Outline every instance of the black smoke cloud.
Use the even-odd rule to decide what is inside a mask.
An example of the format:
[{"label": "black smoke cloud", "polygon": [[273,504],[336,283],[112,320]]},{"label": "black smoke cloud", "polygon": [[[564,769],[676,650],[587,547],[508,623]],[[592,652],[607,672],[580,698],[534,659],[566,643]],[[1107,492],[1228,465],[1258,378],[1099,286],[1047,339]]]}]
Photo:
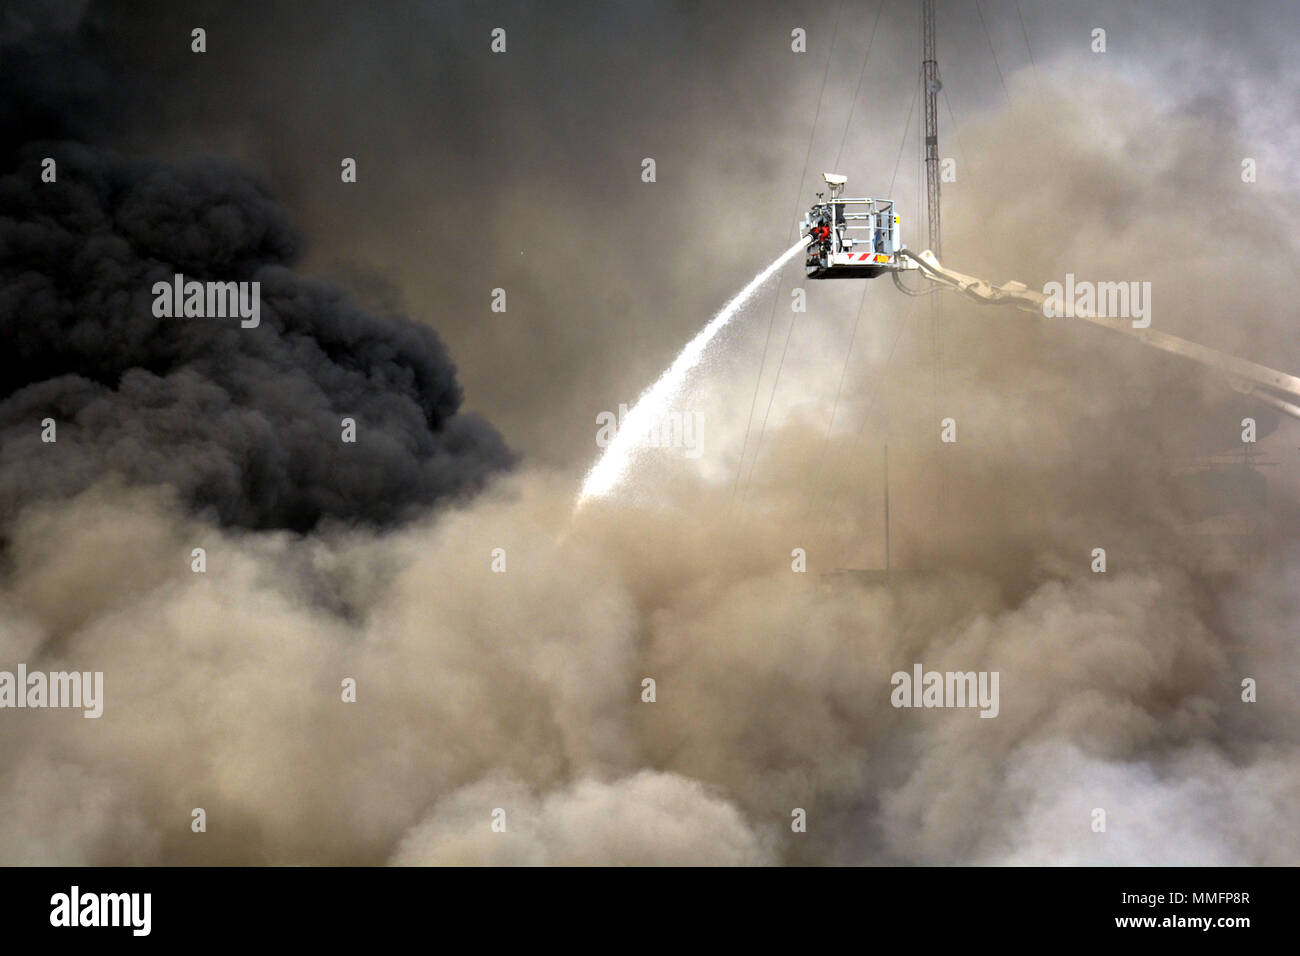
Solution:
[{"label": "black smoke cloud", "polygon": [[[433,329],[400,317],[369,315],[340,290],[291,270],[301,243],[281,207],[264,187],[231,165],[206,159],[173,164],[130,158],[72,142],[30,145],[0,182],[0,332],[8,346],[0,360],[0,486],[6,519],[35,498],[66,497],[113,473],[132,483],[160,483],[176,489],[184,502],[229,526],[308,530],[325,517],[379,524],[399,521],[438,499],[471,492],[512,459],[497,431],[476,416],[457,412],[463,399],[453,366]],[[243,329],[237,319],[154,317],[152,285],[177,273],[202,281],[259,281],[262,299],[260,327]],[[58,424],[57,443],[42,444],[39,423],[48,416]],[[40,162],[47,155],[58,162],[56,183],[41,182]],[[341,442],[341,419],[356,419],[358,441]]]},{"label": "black smoke cloud", "polygon": [[[283,208],[261,181],[233,164],[205,157],[167,163],[115,152],[106,145],[123,122],[146,111],[139,71],[129,69],[104,31],[123,18],[101,4],[13,3],[0,16],[0,134],[0,330],[8,346],[0,360],[0,517],[6,524],[32,500],[65,498],[108,476],[171,487],[185,504],[227,526],[308,530],[325,518],[376,524],[400,521],[439,499],[471,493],[513,459],[500,436],[486,421],[460,411],[462,395],[453,364],[433,329],[399,316],[370,314],[337,288],[292,271],[303,244]],[[260,282],[261,325],[244,330],[235,319],[155,318],[151,286],[178,273],[197,280]],[[40,422],[49,417],[58,425],[57,443],[40,441]],[[356,420],[357,442],[341,442],[341,420]],[[43,158],[57,161],[57,182],[41,181]]]},{"label": "black smoke cloud", "polygon": [[[391,530],[323,524],[309,535],[225,533],[147,488],[100,488],[24,508],[10,525],[0,584],[0,661],[104,671],[108,706],[98,722],[28,710],[0,719],[0,861],[36,863],[918,863],[1295,863],[1300,851],[1296,633],[1295,468],[1275,468],[1261,536],[1177,513],[1168,474],[1181,458],[1235,444],[1241,418],[1221,382],[1104,331],[1008,315],[948,300],[945,383],[962,439],[939,458],[927,304],[874,284],[856,340],[850,335],[860,292],[820,287],[796,327],[758,465],[736,502],[725,431],[739,450],[769,312],[758,307],[701,382],[706,456],[636,466],[653,509],[622,496],[571,516],[573,478],[537,466],[589,462],[595,411],[631,398],[785,237],[811,130],[816,133],[802,196],[833,162],[871,25],[848,4],[834,44],[834,5],[560,5],[489,4],[417,17],[427,4],[384,9],[261,4],[254,12],[174,2],[135,20],[114,4],[91,4],[86,19],[117,27],[87,46],[95,58],[132,54],[153,88],[28,129],[156,157],[208,150],[240,157],[267,177],[314,241],[299,268],[370,261],[439,323],[469,386],[530,462],[473,501]],[[1050,121],[1007,109],[976,13],[944,4],[941,56],[963,174],[944,194],[949,264],[997,280],[1083,276],[1156,279],[1160,327],[1293,370],[1287,206],[1236,184],[1241,149],[1218,113],[1165,116],[1149,96],[1181,74],[1150,54],[1197,48],[1192,3],[1116,18],[1113,3],[1025,8]],[[886,5],[866,83],[843,153],[853,183],[889,185],[908,103],[888,92],[917,69],[915,6]],[[914,665],[1001,673],[1000,717],[890,707],[890,672]],[[820,580],[820,571],[881,565],[881,444],[889,442],[894,573],[887,586]],[[1242,227],[1231,246],[1259,251],[1250,269],[1213,265],[1224,291],[1206,295],[1209,203]],[[1036,99],[1029,62],[1015,68],[1003,42],[1023,42],[1015,16],[985,8],[1013,106]],[[156,367],[135,364],[110,387],[84,374],[87,389],[135,389],[130,424],[95,421],[96,433],[148,428]],[[248,241],[258,255],[206,250],[242,275],[277,275],[293,252],[274,229]],[[23,496],[40,480],[78,482],[48,464],[27,423]],[[192,364],[173,373],[193,407],[217,415],[223,389],[204,387]],[[1258,51],[1213,32],[1189,63],[1233,63]],[[1069,64],[1096,22],[1109,25],[1114,53]],[[202,458],[172,441],[140,473]],[[336,157],[358,154],[358,188],[339,190]],[[1283,38],[1276,21],[1233,15],[1238,30]],[[209,27],[210,53],[194,59],[184,41],[194,23]],[[510,314],[486,315],[486,291],[509,286]],[[209,549],[209,574],[194,575],[182,559],[196,543]],[[510,55],[487,53],[487,30],[509,27]],[[361,706],[338,703],[341,676],[356,676]],[[809,28],[810,55],[789,53],[791,26]],[[148,254],[168,266],[180,243],[169,233]],[[481,227],[481,246],[466,257],[464,232],[430,223]],[[1288,424],[1266,450],[1294,464]],[[212,832],[191,833],[189,807],[207,808]],[[658,184],[638,182],[644,155],[660,158]],[[3,168],[34,178],[39,149]],[[1109,836],[1087,829],[1096,806],[1111,814]],[[508,549],[509,574],[493,573],[486,551]],[[485,826],[493,807],[508,809],[507,834]],[[1105,545],[1109,572],[1089,571],[1091,548]],[[1259,703],[1240,701],[1243,677],[1259,679]],[[808,833],[790,831],[791,807],[808,810]],[[792,548],[806,549],[809,574],[791,573]],[[653,706],[639,699],[646,675],[659,682]],[[850,357],[837,424],[834,386]],[[1132,85],[1135,62],[1160,82]],[[817,94],[833,46],[824,109]]]}]

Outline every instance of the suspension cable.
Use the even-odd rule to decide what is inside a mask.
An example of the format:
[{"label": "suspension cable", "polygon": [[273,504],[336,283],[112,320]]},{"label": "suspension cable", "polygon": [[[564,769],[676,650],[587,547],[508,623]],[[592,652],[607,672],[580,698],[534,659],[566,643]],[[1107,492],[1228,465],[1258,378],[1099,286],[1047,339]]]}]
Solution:
[{"label": "suspension cable", "polygon": [[[765,434],[766,425],[775,397],[793,329],[797,318],[797,313],[789,324],[777,368],[776,375],[766,408],[762,419],[755,447],[755,451],[745,483],[746,488],[741,501],[747,500]],[[893,190],[905,145],[920,88],[919,84],[915,90],[904,126],[897,159],[889,191],[891,195]]]},{"label": "suspension cable", "polygon": [[[738,489],[758,395],[770,347],[776,312],[783,286],[778,280],[773,298],[763,352],[753,394],[743,442],[733,483],[732,497],[734,501]],[[814,120],[811,129],[802,172],[797,186],[796,217],[803,198],[803,183],[807,173],[829,75],[835,41],[837,37],[845,0],[840,1],[829,47]]]}]

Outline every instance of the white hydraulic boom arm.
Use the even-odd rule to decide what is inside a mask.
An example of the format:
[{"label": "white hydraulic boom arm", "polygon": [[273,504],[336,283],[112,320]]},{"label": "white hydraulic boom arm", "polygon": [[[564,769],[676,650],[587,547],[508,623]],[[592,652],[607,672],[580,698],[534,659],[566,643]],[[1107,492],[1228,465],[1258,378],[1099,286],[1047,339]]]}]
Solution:
[{"label": "white hydraulic boom arm", "polygon": [[1134,338],[1149,346],[1193,360],[1224,375],[1235,390],[1249,395],[1295,418],[1300,418],[1300,378],[1271,368],[1212,349],[1173,335],[1148,328],[1134,328],[1129,320],[1102,316],[1062,301],[1060,296],[1050,296],[1031,290],[1022,283],[1013,281],[998,285],[945,268],[929,250],[917,254],[902,248],[898,254],[901,270],[917,270],[941,287],[962,293],[982,304],[1005,304],[1044,316],[1044,305],[1050,302],[1058,314],[1082,319]]}]

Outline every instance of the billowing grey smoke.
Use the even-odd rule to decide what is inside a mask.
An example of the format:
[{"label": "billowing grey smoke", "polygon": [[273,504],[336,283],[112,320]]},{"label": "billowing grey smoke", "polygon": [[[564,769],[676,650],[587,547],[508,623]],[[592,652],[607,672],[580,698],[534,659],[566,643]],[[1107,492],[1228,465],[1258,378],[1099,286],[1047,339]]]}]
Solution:
[{"label": "billowing grey smoke", "polygon": [[[0,181],[0,334],[8,345],[0,359],[0,494],[6,519],[36,497],[65,497],[114,472],[134,483],[162,483],[176,488],[184,501],[232,526],[309,529],[324,517],[388,524],[439,498],[474,489],[512,458],[495,429],[475,416],[457,412],[462,398],[451,363],[433,330],[400,317],[369,315],[338,289],[289,269],[300,244],[282,209],[264,188],[230,165],[208,160],[166,166],[64,142],[30,146]],[[177,273],[202,281],[260,281],[261,324],[242,329],[237,318],[155,318],[151,287]],[[47,155],[58,161],[56,183],[41,182],[40,162]],[[40,422],[48,416],[57,424],[57,443],[42,443]],[[343,418],[356,421],[357,441],[341,441]]]},{"label": "billowing grey smoke", "polygon": [[[619,4],[596,21],[337,6],[308,32],[296,4],[262,3],[253,19],[184,3],[129,23],[114,4],[90,3],[85,49],[176,85],[122,94],[56,40],[66,19],[5,22],[0,48],[4,390],[0,667],[104,672],[102,718],[27,708],[0,714],[0,863],[1294,863],[1300,858],[1300,518],[1292,426],[1262,417],[1266,511],[1208,482],[1181,501],[1174,479],[1187,459],[1240,447],[1245,414],[1222,383],[1102,332],[948,302],[943,388],[937,390],[925,302],[870,289],[851,339],[850,289],[812,289],[800,315],[751,490],[739,505],[723,433],[744,428],[766,317],[735,323],[726,361],[699,377],[708,438],[701,460],[646,454],[635,479],[652,490],[651,508],[617,495],[569,515],[594,415],[650,381],[785,233],[823,62],[788,51],[787,17]],[[1235,29],[1281,37],[1275,18],[1216,12],[1213,42],[1172,28],[1195,3],[1149,14],[1153,30],[1111,29],[1116,52],[1073,69],[1037,45],[1080,44],[1098,4],[1077,5],[1076,20],[1025,8],[1043,82],[1044,117],[1004,109],[986,53],[941,33],[958,182],[945,186],[945,247],[952,265],[990,279],[1089,276],[1154,280],[1159,327],[1294,372],[1291,194],[1237,184],[1239,158],[1262,144],[1235,134],[1227,110],[1170,113],[1139,83],[1119,47],[1237,64],[1260,45],[1223,47]],[[460,303],[438,319],[466,374],[495,387],[492,420],[513,422],[530,464],[457,507],[432,510],[397,529],[323,520],[310,534],[244,533],[183,504],[243,525],[397,512],[437,488],[472,488],[494,442],[457,417],[454,383],[432,339],[404,324],[360,316],[343,298],[287,269],[297,243],[267,196],[245,177],[219,167],[149,165],[61,144],[108,143],[133,155],[184,155],[196,145],[251,159],[278,183],[301,183],[291,206],[330,257],[382,263],[411,301]],[[151,318],[149,283],[177,272],[263,282],[262,326]],[[891,706],[890,673],[921,665],[1002,676],[998,718]],[[844,147],[855,182],[887,186],[907,105],[879,99]],[[811,175],[837,139],[868,26],[847,5]],[[885,15],[870,76],[915,76],[915,20]],[[373,152],[350,209],[337,199],[336,145],[400,141],[378,176]],[[887,585],[819,576],[882,564],[881,446],[888,441],[894,572]],[[489,270],[466,268],[453,230],[427,231],[428,209],[482,227]],[[471,305],[499,282],[511,288],[510,315],[480,321]],[[761,237],[717,256],[711,233],[682,233],[683,221]],[[1011,104],[1038,99],[1028,63],[1007,71]],[[459,219],[468,171],[499,193]],[[813,10],[808,36],[825,51],[837,12]],[[182,40],[206,20],[212,49],[194,61]],[[510,55],[489,59],[486,31],[510,27]],[[39,186],[39,157],[59,157],[59,184]],[[1224,249],[1247,248],[1258,268],[1225,267]],[[591,36],[639,38],[591,58]],[[338,417],[357,417],[356,447],[338,443]],[[942,414],[960,420],[960,442],[941,448]],[[60,419],[58,444],[39,443],[39,418]],[[639,184],[646,153],[661,158],[658,184]],[[1106,547],[1104,574],[1090,569],[1092,548]],[[205,548],[207,570],[192,573],[189,555]],[[806,551],[807,573],[794,573],[792,549]],[[1258,701],[1243,700],[1243,679],[1258,681]]]}]

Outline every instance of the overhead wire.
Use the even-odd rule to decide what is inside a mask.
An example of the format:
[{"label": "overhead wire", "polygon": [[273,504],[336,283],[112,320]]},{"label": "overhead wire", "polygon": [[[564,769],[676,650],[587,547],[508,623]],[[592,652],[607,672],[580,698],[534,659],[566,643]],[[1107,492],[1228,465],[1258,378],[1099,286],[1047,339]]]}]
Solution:
[{"label": "overhead wire", "polygon": [[1036,63],[1021,10],[1019,0],[1015,0],[1015,4],[1017,15],[1027,50],[1030,62],[1040,106],[1044,106],[1042,90],[1037,71]]},{"label": "overhead wire", "polygon": [[[763,352],[753,394],[735,477],[733,481],[732,499],[734,500],[738,489],[754,413],[770,346],[775,317],[783,285],[778,281],[773,297]],[[818,98],[818,103],[810,133],[802,171],[797,188],[796,217],[803,197],[803,182],[806,177],[830,71],[835,42],[839,28],[845,0],[841,0],[838,7]]]},{"label": "overhead wire", "polygon": [[986,37],[993,60],[1004,94],[1010,103],[1010,97],[996,55],[987,26],[984,18],[979,0],[975,0],[975,5],[983,31]]},{"label": "overhead wire", "polygon": [[838,170],[840,160],[860,97],[866,69],[880,17],[885,1],[880,0],[877,9],[866,51],[861,65],[849,115],[846,121],[843,135],[837,150],[834,168]]},{"label": "overhead wire", "polygon": [[[766,408],[761,422],[754,454],[745,484],[745,490],[742,496],[742,501],[747,500],[765,434],[766,424],[771,412],[792,333],[797,315],[789,323],[777,368],[776,375]],[[914,93],[905,122],[894,172],[890,182],[889,195],[893,193],[893,187],[896,180],[911,123],[911,118],[915,110],[916,100],[919,89],[919,84]]]}]

